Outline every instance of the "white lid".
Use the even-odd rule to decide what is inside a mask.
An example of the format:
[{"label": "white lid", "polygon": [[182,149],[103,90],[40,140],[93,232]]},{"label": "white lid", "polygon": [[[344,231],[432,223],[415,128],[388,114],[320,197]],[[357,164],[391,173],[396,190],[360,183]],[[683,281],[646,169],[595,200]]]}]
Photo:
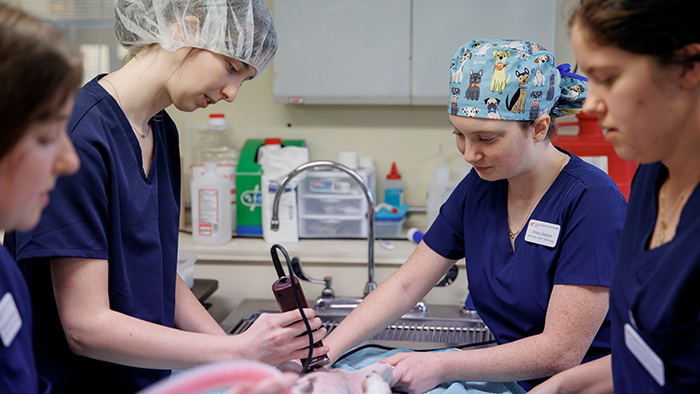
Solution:
[{"label": "white lid", "polygon": [[225,130],[227,127],[226,119],[224,114],[210,114],[210,116],[208,122],[208,128],[215,130]]},{"label": "white lid", "polygon": [[417,228],[413,227],[408,230],[407,234],[407,238],[408,240],[416,243],[420,243],[424,235],[424,232]]},{"label": "white lid", "polygon": [[374,167],[373,158],[370,156],[360,156],[358,160],[359,162],[359,167],[362,168],[372,168]]},{"label": "white lid", "polygon": [[346,166],[352,169],[358,169],[358,161],[357,152],[353,150],[345,150],[343,151],[337,151],[337,162]]}]

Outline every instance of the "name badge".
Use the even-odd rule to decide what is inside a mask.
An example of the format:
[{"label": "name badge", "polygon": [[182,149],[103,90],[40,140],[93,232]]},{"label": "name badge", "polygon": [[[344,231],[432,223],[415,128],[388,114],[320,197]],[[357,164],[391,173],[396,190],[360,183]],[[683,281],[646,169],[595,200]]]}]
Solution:
[{"label": "name badge", "polygon": [[9,347],[12,343],[20,330],[22,326],[22,320],[12,294],[7,291],[0,301],[0,339],[5,347]]},{"label": "name badge", "polygon": [[560,230],[560,226],[556,224],[531,219],[528,224],[525,237],[525,241],[536,244],[538,244],[553,248],[557,243]]},{"label": "name badge", "polygon": [[662,360],[629,323],[626,323],[624,327],[625,344],[628,349],[658,384],[662,387],[665,385],[665,380],[664,365]]}]

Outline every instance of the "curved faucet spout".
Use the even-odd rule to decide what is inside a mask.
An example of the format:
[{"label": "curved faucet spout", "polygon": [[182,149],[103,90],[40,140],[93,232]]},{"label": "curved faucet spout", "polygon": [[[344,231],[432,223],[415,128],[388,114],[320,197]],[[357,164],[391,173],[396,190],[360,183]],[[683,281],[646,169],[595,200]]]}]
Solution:
[{"label": "curved faucet spout", "polygon": [[374,196],[362,177],[357,172],[346,166],[336,162],[330,161],[313,161],[301,165],[290,172],[282,181],[276,192],[272,206],[272,216],[270,222],[271,229],[278,232],[279,226],[279,218],[278,214],[280,197],[287,185],[295,176],[304,171],[315,168],[330,168],[339,170],[345,172],[359,184],[367,200],[368,208],[368,281],[364,290],[364,295],[367,295],[378,286],[374,280],[374,206]]}]

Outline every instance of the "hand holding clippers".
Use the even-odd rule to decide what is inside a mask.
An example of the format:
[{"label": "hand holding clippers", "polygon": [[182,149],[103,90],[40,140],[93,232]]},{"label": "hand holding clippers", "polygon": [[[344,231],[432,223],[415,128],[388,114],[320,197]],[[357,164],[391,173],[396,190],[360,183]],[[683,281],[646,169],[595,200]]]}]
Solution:
[{"label": "hand holding clippers", "polygon": [[[298,309],[306,326],[309,339],[309,357],[300,361],[304,366],[300,375],[304,373],[308,370],[312,370],[327,365],[330,361],[327,355],[312,357],[313,347],[323,347],[322,340],[313,345],[313,340],[312,331],[302,309],[309,307],[299,282],[293,271],[288,253],[280,244],[274,244],[270,250],[272,259],[279,279],[272,284],[272,289],[278,304],[282,312]],[[281,250],[286,260],[289,271],[289,276],[285,275],[279,258],[276,249]]]}]

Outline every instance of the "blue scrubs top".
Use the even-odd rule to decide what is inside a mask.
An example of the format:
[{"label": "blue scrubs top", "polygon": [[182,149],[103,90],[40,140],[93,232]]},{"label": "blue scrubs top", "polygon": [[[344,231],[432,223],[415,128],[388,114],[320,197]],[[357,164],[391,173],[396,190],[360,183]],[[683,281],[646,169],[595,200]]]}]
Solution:
[{"label": "blue scrubs top", "polygon": [[[5,248],[0,244],[0,300],[5,300],[6,304],[0,317],[0,325],[4,326],[11,316],[14,320],[17,316],[10,304],[14,303],[21,321],[21,326],[13,339],[8,335],[0,344],[0,393],[7,394],[19,394],[50,393],[49,388],[45,382],[40,381],[37,372],[32,343],[32,322],[30,296],[25,282],[17,265]],[[4,298],[11,294],[12,301]]]},{"label": "blue scrubs top", "polygon": [[[612,268],[627,205],[626,201],[610,177],[599,169],[560,149],[571,158],[536,206],[529,219],[560,225],[558,240],[554,248],[525,241],[526,229],[522,230],[515,239],[513,252],[508,233],[507,204],[508,180],[485,181],[473,170],[464,178],[441,208],[440,213],[423,239],[430,248],[441,256],[451,259],[465,258],[470,293],[477,311],[493,333],[498,344],[508,343],[543,332],[550,295],[554,285],[578,285],[609,286]],[[607,316],[585,357],[584,363],[610,353],[609,321]],[[544,379],[518,382],[527,390]]]},{"label": "blue scrubs top", "polygon": [[134,368],[74,355],[68,347],[58,316],[51,281],[49,259],[53,257],[72,257],[109,260],[108,292],[111,309],[150,322],[170,327],[174,324],[175,293],[179,215],[180,179],[179,142],[176,128],[170,117],[163,111],[152,119],[154,153],[148,177],[144,175],[140,145],[127,119],[115,100],[98,84],[97,77],[83,87],[77,97],[68,130],[81,161],[81,167],[76,174],[58,179],[56,187],[37,227],[28,233],[13,233],[8,239],[28,283],[34,302],[34,335],[39,373],[50,380],[56,392],[77,393],[97,392],[132,393],[168,375],[171,371]]},{"label": "blue scrubs top", "polygon": [[[660,163],[640,166],[632,184],[629,209],[621,239],[610,290],[612,329],[612,369],[616,393],[639,393],[643,392],[666,393],[700,393],[700,241],[700,190],[696,187],[683,208],[674,239],[652,250],[647,249],[657,218],[657,198],[660,187],[668,176],[668,170]],[[665,384],[662,388],[627,347],[623,328],[627,323],[633,329],[663,362]]]}]

